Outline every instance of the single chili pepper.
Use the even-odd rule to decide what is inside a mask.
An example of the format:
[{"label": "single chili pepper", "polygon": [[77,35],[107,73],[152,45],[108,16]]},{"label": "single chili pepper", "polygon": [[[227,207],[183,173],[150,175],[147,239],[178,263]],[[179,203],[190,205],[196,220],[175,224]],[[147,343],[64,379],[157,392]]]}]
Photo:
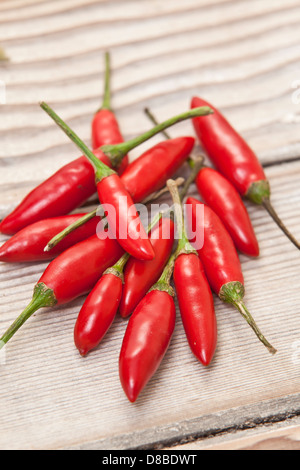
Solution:
[{"label": "single chili pepper", "polygon": [[[220,173],[212,169],[207,167],[203,164],[195,181],[197,188],[203,200],[218,214],[232,237],[237,249],[248,256],[259,256],[259,245],[247,210],[240,196],[234,186]],[[155,117],[147,107],[144,112],[154,124],[158,123]],[[167,132],[163,133],[168,140],[171,138]],[[190,158],[189,163],[192,167],[192,162]]]},{"label": "single chili pepper", "polygon": [[195,356],[203,365],[208,366],[211,362],[215,352],[217,343],[217,324],[212,293],[206,277],[204,271],[202,264],[196,251],[191,245],[187,237],[185,227],[183,213],[179,193],[172,180],[169,180],[167,184],[172,195],[175,209],[179,238],[178,246],[175,254],[174,277],[174,282],[182,320],[188,342],[192,351]]},{"label": "single chili pepper", "polygon": [[123,340],[119,358],[119,370],[120,380],[124,391],[130,402],[135,402],[143,389],[157,370],[169,346],[175,326],[176,314],[174,299],[174,292],[170,285],[170,280],[173,270],[174,260],[172,256],[159,280],[151,289],[138,305],[129,320]]},{"label": "single chili pepper", "polygon": [[166,142],[161,142],[148,150],[130,164],[121,176],[122,181],[135,202],[140,202],[145,199],[148,195],[162,188],[167,180],[180,168],[187,159],[195,144],[195,139],[192,137],[180,137]]},{"label": "single chili pepper", "polygon": [[[132,199],[122,182],[115,172],[107,166],[98,160],[95,156],[79,138],[59,117],[46,103],[41,103],[41,107],[82,151],[93,164],[95,168],[95,174],[98,193],[100,201],[102,205],[106,204],[115,209],[115,214],[108,210],[107,216],[108,222],[110,227],[125,251],[140,259],[153,259],[154,252],[150,242],[147,237],[134,206]],[[114,146],[107,145],[100,148],[107,155],[121,158],[131,150],[163,130],[180,121],[193,117],[194,111],[196,115],[206,115],[211,112],[208,107],[203,109],[196,109],[178,116],[166,121],[140,136],[125,143]]]},{"label": "single chili pepper", "polygon": [[211,207],[220,218],[231,236],[238,250],[246,255],[255,257],[259,256],[259,245],[247,210],[239,194],[233,185],[217,171],[211,168],[203,167],[198,174],[195,182],[199,192],[204,202]]},{"label": "single chili pepper", "polygon": [[127,264],[124,273],[124,283],[122,296],[119,308],[120,314],[124,318],[131,314],[149,290],[160,277],[171,254],[174,241],[174,221],[169,217],[163,217],[157,225],[150,232],[150,239],[154,250],[155,256],[153,260],[147,261],[141,261],[131,257]]},{"label": "single chili pepper", "polygon": [[[262,334],[244,303],[243,300],[245,294],[244,279],[240,262],[237,252],[232,239],[221,220],[217,215],[210,207],[191,197],[186,200],[187,209],[187,219],[189,230],[189,237],[193,246],[197,238],[193,234],[201,233],[204,238],[204,243],[202,248],[197,250],[200,259],[202,263],[209,283],[214,292],[219,296],[222,301],[229,303],[236,307],[240,313],[248,323],[255,333],[260,341],[265,345],[271,354],[275,354],[276,350],[266,339]],[[204,212],[202,217],[197,216],[197,206],[202,206]]]},{"label": "single chili pepper", "polygon": [[[19,231],[25,227],[43,219],[55,217],[67,214],[83,204],[87,200],[97,191],[95,183],[95,177],[93,167],[87,160],[84,155],[65,165],[60,169],[30,192],[21,202],[0,224],[0,230],[3,234],[12,235]],[[127,165],[127,158],[125,155],[123,164],[121,159],[106,156],[98,147],[112,143],[117,143],[124,142],[121,134],[117,132],[117,123],[113,123],[111,129],[102,112],[98,118],[99,125],[102,117],[102,121],[104,132],[100,132],[99,126],[92,131],[95,139],[97,134],[97,148],[95,147],[94,153],[96,157],[111,168],[118,168],[121,163],[120,171],[123,171]],[[106,106],[109,99],[109,84],[108,80],[109,66],[109,61],[106,59],[106,88],[104,106]]]},{"label": "single chili pepper", "polygon": [[300,244],[285,226],[277,214],[270,201],[270,184],[266,177],[264,170],[257,157],[253,151],[245,141],[218,110],[207,102],[197,97],[193,97],[191,104],[191,108],[195,108],[199,106],[208,106],[215,111],[212,116],[203,121],[196,118],[193,122],[196,133],[204,149],[218,170],[232,183],[242,196],[246,197],[256,204],[263,205],[270,215],[285,234],[296,247],[300,250]]},{"label": "single chili pepper", "polygon": [[44,251],[44,247],[51,238],[59,232],[83,218],[84,214],[68,215],[39,221],[26,227],[14,235],[1,246],[0,251],[0,261],[5,262],[29,262],[51,260],[71,246],[95,234],[100,218],[96,217],[92,218],[85,224],[65,237],[61,244],[50,252]]},{"label": "single chili pepper", "polygon": [[105,236],[100,237],[96,234],[91,237],[69,248],[52,261],[50,263],[36,285],[34,290],[33,299],[23,312],[9,328],[0,339],[0,349],[4,346],[25,322],[40,308],[66,304],[79,297],[89,292],[94,286],[104,271],[115,263],[122,255],[122,250],[120,246],[116,241]]},{"label": "single chili pepper", "polygon": [[[110,56],[108,52],[105,55],[105,79],[104,96],[101,108],[96,113],[92,121],[92,148],[96,149],[104,145],[118,144],[125,141],[120,131],[119,125],[115,116],[111,108],[110,72]],[[119,174],[123,173],[129,162],[128,155],[126,155],[123,159],[118,169]]]},{"label": "single chili pepper", "polygon": [[112,267],[107,269],[88,296],[81,309],[77,318],[74,330],[74,340],[77,348],[82,356],[86,356],[88,352],[97,347],[109,329],[116,315],[122,295],[123,281],[123,270],[129,256],[126,252],[121,259]]}]

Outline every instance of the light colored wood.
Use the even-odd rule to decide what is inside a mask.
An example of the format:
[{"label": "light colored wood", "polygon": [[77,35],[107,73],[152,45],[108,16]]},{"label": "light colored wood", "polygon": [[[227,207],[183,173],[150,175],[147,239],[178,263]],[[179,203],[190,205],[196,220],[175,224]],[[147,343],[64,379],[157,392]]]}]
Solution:
[{"label": "light colored wood", "polygon": [[[300,9],[298,0],[255,0],[251,2],[224,0],[105,1],[83,0],[39,1],[11,0],[0,2],[0,42],[10,59],[9,63],[0,65],[0,77],[7,85],[7,104],[0,107],[0,218],[10,211],[28,191],[62,165],[79,155],[75,148],[38,107],[38,101],[47,100],[89,143],[91,117],[101,101],[103,53],[107,48],[112,51],[113,74],[113,103],[125,137],[129,138],[150,127],[142,109],[149,105],[160,120],[188,108],[192,94],[200,94],[220,107],[251,144],[265,165],[272,186],[274,206],[296,237],[300,238],[299,212],[300,190],[299,104],[293,102],[294,84],[299,78],[299,31]],[[0,448],[126,448],[175,443],[191,436],[201,435],[206,441],[209,428],[217,434],[237,425],[246,426],[245,416],[255,420],[260,415],[265,422],[277,415],[284,422],[289,413],[296,415],[299,404],[300,325],[299,254],[262,209],[247,203],[261,246],[261,259],[251,260],[241,255],[246,283],[246,302],[263,331],[279,352],[274,358],[268,355],[239,315],[216,299],[219,334],[218,350],[212,366],[206,370],[193,357],[187,345],[179,316],[171,346],[159,371],[135,405],[129,404],[120,386],[118,374],[118,356],[126,323],[118,318],[100,348],[85,359],[80,358],[73,344],[74,322],[84,299],[79,299],[63,309],[57,308],[36,314],[18,333],[0,356],[1,392],[0,396],[1,416]],[[43,263],[36,265],[0,265],[0,331],[4,330],[29,302],[34,285],[47,265]],[[190,123],[182,123],[172,130],[172,135],[194,134]],[[132,159],[162,137],[157,137],[131,154]]]},{"label": "light colored wood", "polygon": [[187,452],[185,451],[214,450],[262,450],[266,451],[277,450],[300,450],[300,421],[299,417],[283,423],[278,423],[273,425],[263,426],[245,431],[237,431],[208,439],[170,448],[166,448],[166,450],[179,451]]}]

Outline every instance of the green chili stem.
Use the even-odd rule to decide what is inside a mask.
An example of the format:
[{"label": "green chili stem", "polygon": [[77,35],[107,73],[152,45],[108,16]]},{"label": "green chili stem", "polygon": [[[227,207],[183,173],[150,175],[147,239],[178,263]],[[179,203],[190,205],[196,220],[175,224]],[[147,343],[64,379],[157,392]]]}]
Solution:
[{"label": "green chili stem", "polygon": [[164,269],[163,273],[159,279],[153,286],[149,291],[150,292],[154,290],[159,290],[165,292],[167,292],[170,296],[174,297],[174,291],[170,284],[173,273],[176,256],[173,253],[170,258],[167,264]]},{"label": "green chili stem", "polygon": [[110,79],[110,56],[109,52],[105,52],[105,79],[104,94],[102,106],[98,111],[103,110],[111,110],[111,100]]},{"label": "green chili stem", "polygon": [[[149,108],[145,108],[144,111],[147,116],[154,125],[159,125],[159,122],[154,115],[150,110]],[[172,138],[170,134],[166,131],[164,129],[161,133],[164,135],[167,140],[170,140]]]},{"label": "green chili stem", "polygon": [[4,346],[20,328],[35,312],[41,308],[46,307],[54,306],[57,302],[53,290],[50,289],[42,283],[38,283],[35,287],[33,297],[30,303],[14,322],[11,325],[0,339],[0,348],[1,350]]},{"label": "green chili stem", "polygon": [[[143,200],[143,204],[148,204],[158,199],[163,195],[169,192],[168,188],[165,185],[162,189],[154,193],[147,197]],[[178,187],[183,185],[183,184],[185,181],[185,179],[181,177],[180,177],[176,179],[175,182]]]},{"label": "green chili stem", "polygon": [[186,180],[182,188],[179,193],[180,197],[180,199],[182,202],[187,193],[191,184],[193,184],[199,172],[203,166],[203,157],[199,156],[192,159],[193,164],[191,167],[191,171],[189,176]]},{"label": "green chili stem", "polygon": [[101,147],[101,150],[114,162],[120,162],[124,156],[128,154],[132,150],[151,138],[156,135],[162,132],[166,129],[172,126],[185,120],[190,119],[196,117],[205,116],[213,113],[212,109],[208,107],[199,107],[194,109],[178,115],[167,120],[162,123],[157,125],[152,129],[137,137],[124,143],[119,144],[114,146],[113,145],[109,145]]},{"label": "green chili stem", "polygon": [[[160,123],[159,122],[149,108],[145,108],[144,111],[147,116],[154,125],[158,125]],[[193,169],[195,164],[195,158],[190,156],[187,161],[191,169]],[[161,133],[169,140],[172,138],[168,132],[164,131]],[[203,165],[204,160],[204,156],[203,155],[199,155],[201,156],[197,157],[202,159],[202,164],[200,168],[199,166],[199,171]]]},{"label": "green chili stem", "polygon": [[178,246],[176,252],[176,257],[184,253],[188,254],[189,253],[193,253],[198,254],[195,250],[191,245],[189,241],[186,233],[183,212],[182,205],[182,201],[178,189],[173,180],[168,180],[167,185],[173,200],[173,206],[174,208],[178,234],[179,238]]},{"label": "green chili stem", "polygon": [[77,229],[86,223],[90,220],[94,218],[97,214],[98,209],[96,209],[91,212],[83,216],[79,219],[67,227],[66,228],[51,239],[44,249],[45,252],[49,252],[67,236],[75,230]]},{"label": "green chili stem", "polygon": [[[199,107],[176,116],[169,119],[141,135],[133,139],[123,143],[115,145],[106,145],[101,147],[101,149],[111,161],[115,168],[129,152],[154,136],[169,127],[185,120],[201,116],[205,116],[213,113],[210,107]],[[116,173],[99,160],[76,134],[54,111],[51,107],[44,102],[40,103],[41,108],[45,111],[76,145],[91,162],[95,166],[96,181],[101,181],[102,179]]]},{"label": "green chili stem", "polygon": [[76,134],[54,111],[51,107],[46,104],[43,101],[40,105],[41,107],[54,121],[73,142],[83,153],[93,165],[95,169],[95,174],[97,182],[98,181],[115,173],[115,171],[110,168],[98,159],[92,152]]},{"label": "green chili stem", "polygon": [[264,207],[275,222],[282,231],[295,246],[299,249],[300,249],[300,245],[299,243],[287,228],[276,212],[269,198],[264,198],[262,202],[263,207]]},{"label": "green chili stem", "polygon": [[277,351],[269,342],[262,333],[258,327],[252,316],[242,301],[238,301],[240,302],[233,302],[233,304],[246,321],[261,342],[268,350],[272,355],[275,355]]}]

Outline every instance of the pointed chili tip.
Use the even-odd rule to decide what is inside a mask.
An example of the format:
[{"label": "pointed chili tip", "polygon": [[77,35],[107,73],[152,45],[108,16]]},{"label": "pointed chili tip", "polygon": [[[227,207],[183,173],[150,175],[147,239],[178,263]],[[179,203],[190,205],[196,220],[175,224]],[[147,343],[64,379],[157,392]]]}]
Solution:
[{"label": "pointed chili tip", "polygon": [[4,347],[6,343],[2,340],[0,340],[0,350]]},{"label": "pointed chili tip", "polygon": [[137,399],[139,395],[140,394],[130,388],[127,388],[129,389],[123,387],[123,389],[129,401],[132,403],[136,402]]},{"label": "pointed chili tip", "polygon": [[214,354],[207,355],[206,353],[201,353],[200,358],[199,356],[200,362],[201,362],[203,366],[208,367],[210,365],[213,358]]},{"label": "pointed chili tip", "polygon": [[86,349],[81,349],[79,348],[78,350],[80,354],[81,357],[86,357],[89,351]]},{"label": "pointed chili tip", "polygon": [[[143,245],[138,247],[135,251],[136,251],[136,257],[144,261],[153,260],[155,257],[155,253],[151,243],[149,239],[148,242],[149,243],[144,243]],[[133,252],[132,255],[133,256],[134,256]]]}]

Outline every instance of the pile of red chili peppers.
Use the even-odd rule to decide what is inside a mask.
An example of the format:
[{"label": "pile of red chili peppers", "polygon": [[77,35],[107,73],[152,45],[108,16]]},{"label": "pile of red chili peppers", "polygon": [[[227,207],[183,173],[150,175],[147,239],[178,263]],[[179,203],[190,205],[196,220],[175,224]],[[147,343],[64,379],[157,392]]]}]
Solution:
[{"label": "pile of red chili peppers", "polygon": [[[93,152],[82,141],[46,103],[41,103],[42,108],[80,149],[83,155],[65,166],[30,192],[0,224],[0,232],[11,236],[0,249],[0,261],[9,263],[51,261],[36,285],[31,303],[0,338],[0,350],[39,308],[65,304],[83,295],[87,296],[78,315],[74,330],[74,342],[82,357],[97,348],[118,314],[123,318],[129,318],[119,358],[120,381],[129,401],[134,402],[158,368],[171,342],[176,320],[175,295],[178,301],[181,319],[189,347],[196,358],[207,367],[214,358],[217,345],[217,324],[213,294],[237,309],[272,355],[277,352],[261,332],[243,301],[245,291],[243,274],[238,252],[253,257],[259,256],[259,247],[252,224],[242,197],[264,206],[279,226],[299,250],[299,243],[280,220],[270,201],[270,186],[258,158],[243,139],[216,108],[200,98],[193,98],[189,111],[159,124],[148,110],[148,115],[156,125],[153,129],[130,141],[124,142],[116,117],[111,108],[110,97],[110,64],[108,52],[105,57],[105,89],[102,107],[96,113],[91,123]],[[194,129],[204,151],[216,168],[205,166],[203,157],[192,155],[196,140],[191,136],[170,138],[165,130],[183,119],[192,119]],[[174,202],[170,208],[155,215],[146,231],[143,226],[137,204],[156,200],[168,190]],[[128,152],[161,131],[168,138],[149,149],[134,161],[129,161]],[[73,213],[96,192],[101,206],[89,213]],[[170,178],[186,165],[190,172],[189,178],[175,181]],[[202,200],[190,197],[183,202],[190,186],[194,181]],[[204,238],[200,247],[195,234],[200,231]]]}]

